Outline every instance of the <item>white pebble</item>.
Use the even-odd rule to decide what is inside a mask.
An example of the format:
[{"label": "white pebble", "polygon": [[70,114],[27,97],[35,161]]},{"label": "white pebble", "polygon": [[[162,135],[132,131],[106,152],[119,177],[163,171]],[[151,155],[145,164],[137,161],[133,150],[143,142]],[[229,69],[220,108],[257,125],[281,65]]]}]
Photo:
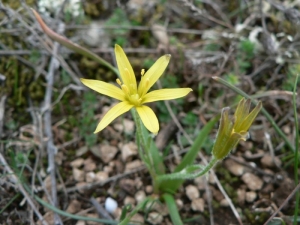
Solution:
[{"label": "white pebble", "polygon": [[105,203],[105,208],[109,213],[113,213],[117,208],[118,207],[118,203],[113,199],[111,197],[107,197],[109,198],[106,198]]}]

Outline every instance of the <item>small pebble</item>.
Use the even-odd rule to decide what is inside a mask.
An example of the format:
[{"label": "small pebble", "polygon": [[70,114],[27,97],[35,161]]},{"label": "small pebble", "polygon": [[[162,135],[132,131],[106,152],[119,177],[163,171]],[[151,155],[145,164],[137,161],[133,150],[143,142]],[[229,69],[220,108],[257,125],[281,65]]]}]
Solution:
[{"label": "small pebble", "polygon": [[248,191],[250,192],[246,192],[246,201],[249,203],[253,202],[257,197],[257,193],[253,191]]},{"label": "small pebble", "polygon": [[193,199],[191,205],[192,210],[195,211],[203,212],[204,210],[204,199],[200,198],[196,198],[198,199]]},{"label": "small pebble", "polygon": [[84,162],[84,159],[83,158],[79,158],[74,160],[69,164],[73,167],[76,167],[77,168],[82,166]]},{"label": "small pebble", "polygon": [[85,175],[84,171],[80,170],[76,168],[73,168],[72,172],[73,170],[73,176],[76,181],[80,181],[78,182],[84,181]]},{"label": "small pebble", "polygon": [[105,204],[105,208],[107,211],[108,212],[112,214],[117,208],[118,206],[118,204],[113,198],[109,197],[107,199],[106,197]]},{"label": "small pebble", "polygon": [[135,198],[137,202],[138,203],[142,202],[146,197],[146,195],[144,191],[141,190],[137,192],[136,191]]},{"label": "small pebble", "polygon": [[85,181],[88,183],[92,183],[94,180],[96,176],[94,172],[89,172],[85,174]]},{"label": "small pebble", "polygon": [[226,159],[224,163],[225,166],[233,175],[238,176],[242,176],[245,171],[245,167],[242,165],[238,163],[231,159]]},{"label": "small pebble", "polygon": [[241,177],[244,182],[250,190],[254,191],[259,190],[262,188],[263,184],[262,178],[261,180],[258,176],[257,176],[251,173],[246,173]]},{"label": "small pebble", "polygon": [[103,171],[100,171],[95,174],[95,179],[94,177],[95,181],[99,182],[103,182],[107,180],[108,178],[108,173]]},{"label": "small pebble", "polygon": [[200,198],[199,197],[199,192],[196,186],[192,185],[188,185],[185,189],[187,197],[192,201],[194,199]]},{"label": "small pebble", "polygon": [[163,220],[163,217],[160,213],[156,212],[150,212],[148,215],[148,221],[152,224],[156,224],[154,225],[158,224],[161,224]]},{"label": "small pebble", "polygon": [[229,205],[229,203],[225,197],[224,200],[223,198],[220,202],[220,205],[224,207],[228,207]]}]

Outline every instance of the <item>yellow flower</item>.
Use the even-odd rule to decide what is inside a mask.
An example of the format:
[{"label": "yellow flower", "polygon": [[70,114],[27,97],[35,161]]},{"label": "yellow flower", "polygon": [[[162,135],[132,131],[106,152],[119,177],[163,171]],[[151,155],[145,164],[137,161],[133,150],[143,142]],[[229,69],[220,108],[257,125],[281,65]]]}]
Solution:
[{"label": "yellow flower", "polygon": [[115,51],[116,59],[121,79],[116,80],[120,88],[112,84],[97,80],[81,79],[82,83],[88,87],[100,93],[121,101],[107,112],[98,125],[94,133],[100,132],[117,117],[135,107],[143,123],[148,130],[153,133],[158,133],[159,127],[158,119],[152,109],[143,104],[157,101],[174,99],[186,96],[193,89],[187,88],[164,89],[148,92],[149,90],[161,76],[168,65],[171,55],[165,55],[159,58],[150,69],[146,73],[143,69],[141,73],[142,77],[138,87],[134,72],[130,63],[122,48],[118,45],[115,45]]},{"label": "yellow flower", "polygon": [[262,103],[260,101],[255,108],[249,113],[251,103],[250,99],[246,100],[243,98],[239,103],[235,112],[233,119],[230,119],[228,114],[229,110],[229,107],[223,108],[221,115],[221,118],[219,128],[214,146],[212,151],[213,155],[216,159],[220,160],[226,157],[230,152],[238,143],[241,140],[245,140],[249,137],[248,130],[262,107]]}]

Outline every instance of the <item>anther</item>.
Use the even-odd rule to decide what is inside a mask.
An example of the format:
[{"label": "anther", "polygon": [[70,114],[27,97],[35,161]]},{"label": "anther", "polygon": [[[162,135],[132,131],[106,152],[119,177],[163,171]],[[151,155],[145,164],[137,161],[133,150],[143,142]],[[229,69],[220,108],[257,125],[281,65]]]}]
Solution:
[{"label": "anther", "polygon": [[121,84],[121,87],[124,93],[126,94],[130,94],[129,90],[127,86],[123,84],[122,86]]},{"label": "anther", "polygon": [[142,69],[141,71],[141,75],[142,77],[145,73],[145,69]]},{"label": "anther", "polygon": [[116,79],[116,81],[121,87],[122,85],[122,84],[120,80],[121,79]]},{"label": "anther", "polygon": [[145,87],[147,87],[148,86],[150,82],[149,78],[147,78],[145,82]]},{"label": "anther", "polygon": [[128,69],[126,67],[125,70],[126,74],[129,78],[130,76],[130,74]]}]

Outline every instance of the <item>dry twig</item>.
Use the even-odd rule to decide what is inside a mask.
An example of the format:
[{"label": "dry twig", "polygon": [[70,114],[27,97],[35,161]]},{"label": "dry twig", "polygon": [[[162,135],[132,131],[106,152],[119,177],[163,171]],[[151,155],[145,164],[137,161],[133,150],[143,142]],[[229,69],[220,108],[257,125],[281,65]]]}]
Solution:
[{"label": "dry twig", "polygon": [[24,187],[22,186],[21,182],[15,174],[7,163],[5,159],[1,153],[0,154],[0,158],[1,166],[2,164],[7,172],[7,174],[6,176],[15,184],[16,184],[18,188],[25,198],[28,203],[31,207],[35,213],[36,215],[42,223],[44,225],[48,225],[48,224],[44,219],[40,212],[39,212],[30,196],[26,191]]},{"label": "dry twig", "polygon": [[[52,126],[51,111],[51,104],[53,84],[54,78],[54,74],[59,67],[59,61],[54,57],[52,57],[51,60],[48,71],[47,80],[46,94],[45,95],[44,106],[41,110],[44,114],[44,120],[45,132],[47,139],[48,164],[48,168],[47,170],[51,176],[51,181],[52,201],[54,206],[57,207],[58,203],[57,198],[56,181],[55,160],[55,154],[57,153],[57,149],[53,142]],[[59,47],[59,43],[55,42],[53,48],[53,55],[57,55]],[[55,224],[63,224],[60,218],[56,213],[54,216]],[[61,33],[64,31],[64,26],[61,22],[58,29],[58,32]]]}]

